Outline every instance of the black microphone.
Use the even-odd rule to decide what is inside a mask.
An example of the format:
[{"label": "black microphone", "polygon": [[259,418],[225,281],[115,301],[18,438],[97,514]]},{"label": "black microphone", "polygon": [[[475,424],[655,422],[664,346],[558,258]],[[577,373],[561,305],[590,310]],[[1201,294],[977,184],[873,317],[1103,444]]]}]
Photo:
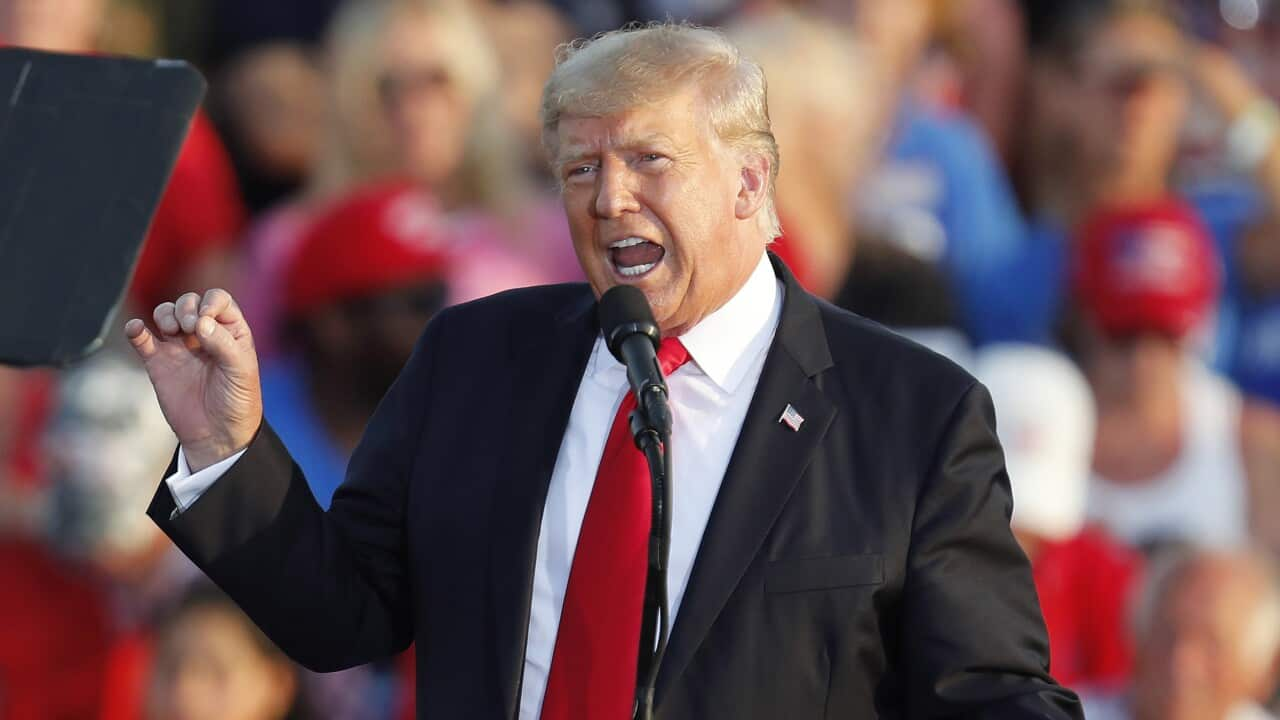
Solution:
[{"label": "black microphone", "polygon": [[643,419],[648,425],[633,429],[637,435],[647,429],[655,430],[660,437],[668,437],[671,431],[672,421],[668,401],[668,389],[655,353],[662,337],[644,293],[632,286],[618,285],[605,292],[599,301],[598,315],[604,338],[611,353],[626,367],[628,378]]}]

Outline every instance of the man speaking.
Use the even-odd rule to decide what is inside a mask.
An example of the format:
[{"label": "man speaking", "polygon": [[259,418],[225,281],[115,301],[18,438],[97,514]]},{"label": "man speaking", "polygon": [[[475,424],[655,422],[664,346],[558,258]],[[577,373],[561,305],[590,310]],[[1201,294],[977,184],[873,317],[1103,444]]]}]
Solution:
[{"label": "man speaking", "polygon": [[565,52],[543,92],[544,142],[560,182],[575,249],[590,283],[514,291],[444,311],[432,323],[368,426],[328,513],[321,510],[262,413],[253,338],[233,299],[220,289],[156,307],[153,328],[131,319],[125,330],[142,359],[182,448],[148,512],[293,658],[316,670],[335,670],[401,651],[416,641],[418,713],[423,718],[626,718],[633,709],[645,563],[627,548],[644,547],[649,529],[649,478],[626,423],[627,376],[601,339],[595,299],[618,284],[642,290],[665,337],[658,353],[670,390],[673,507],[668,588],[674,625],[656,689],[656,716],[664,720],[716,718],[1080,718],[1077,700],[1047,676],[1048,648],[1029,569],[1008,528],[1011,498],[987,392],[955,365],[808,295],[765,247],[779,233],[771,195],[779,159],[768,121],[763,73],[715,31],[670,24],[611,33]]}]

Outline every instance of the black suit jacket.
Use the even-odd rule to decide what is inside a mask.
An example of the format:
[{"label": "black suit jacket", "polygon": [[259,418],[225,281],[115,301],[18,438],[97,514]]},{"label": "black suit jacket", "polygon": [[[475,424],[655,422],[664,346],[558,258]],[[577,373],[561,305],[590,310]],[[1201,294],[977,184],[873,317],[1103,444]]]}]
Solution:
[{"label": "black suit jacket", "polygon": [[[955,364],[807,294],[775,258],[786,292],[780,323],[697,556],[655,693],[660,720],[719,718],[1081,718],[1077,699],[1047,675],[1047,641],[1027,562],[1008,530],[1011,498],[987,392]],[[403,650],[416,640],[418,713],[423,718],[514,718],[518,711],[540,513],[578,385],[598,331],[592,294],[584,284],[517,290],[444,311],[429,325],[413,356],[372,419],[327,514],[317,506],[299,469],[266,423],[239,462],[187,511],[175,516],[172,495],[162,486],[149,511],[153,518],[289,655],[316,671],[343,668]],[[805,418],[797,432],[778,422],[787,403]]]}]

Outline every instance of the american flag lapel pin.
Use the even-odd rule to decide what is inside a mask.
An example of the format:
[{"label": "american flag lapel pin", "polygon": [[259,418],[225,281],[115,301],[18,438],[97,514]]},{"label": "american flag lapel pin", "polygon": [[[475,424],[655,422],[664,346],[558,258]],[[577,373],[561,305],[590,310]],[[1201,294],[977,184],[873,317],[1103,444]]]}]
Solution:
[{"label": "american flag lapel pin", "polygon": [[791,404],[787,404],[778,421],[779,423],[784,424],[793,431],[798,431],[803,423],[804,419]]}]

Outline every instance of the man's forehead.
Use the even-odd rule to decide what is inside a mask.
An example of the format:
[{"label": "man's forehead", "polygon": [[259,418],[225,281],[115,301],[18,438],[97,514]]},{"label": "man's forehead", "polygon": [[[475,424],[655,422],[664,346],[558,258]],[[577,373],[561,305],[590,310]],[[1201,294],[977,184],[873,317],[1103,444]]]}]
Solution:
[{"label": "man's forehead", "polygon": [[701,115],[669,102],[660,102],[603,116],[567,114],[562,117],[558,126],[560,156],[565,157],[640,146],[658,145],[679,147],[694,143],[703,122]]}]

